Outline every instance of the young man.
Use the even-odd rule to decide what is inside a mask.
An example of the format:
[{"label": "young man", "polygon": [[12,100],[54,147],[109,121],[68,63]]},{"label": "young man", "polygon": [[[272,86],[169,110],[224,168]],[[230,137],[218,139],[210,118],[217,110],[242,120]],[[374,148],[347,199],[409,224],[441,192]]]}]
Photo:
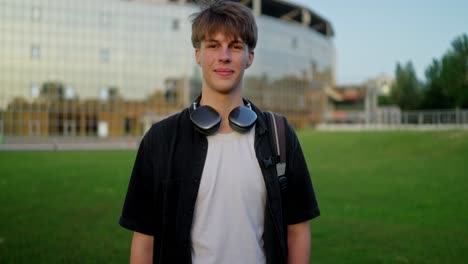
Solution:
[{"label": "young man", "polygon": [[152,126],[143,139],[138,151],[120,221],[121,226],[134,231],[131,249],[131,263],[217,263],[309,263],[310,247],[310,237],[309,220],[319,215],[319,211],[305,161],[297,138],[290,125],[286,126],[286,139],[287,159],[286,166],[287,192],[281,191],[276,172],[276,167],[265,164],[273,156],[270,130],[264,113],[242,97],[242,83],[244,71],[252,64],[257,40],[257,28],[251,11],[239,3],[227,1],[216,1],[194,16],[192,27],[192,38],[196,59],[202,70],[203,75],[202,94],[189,108]]}]

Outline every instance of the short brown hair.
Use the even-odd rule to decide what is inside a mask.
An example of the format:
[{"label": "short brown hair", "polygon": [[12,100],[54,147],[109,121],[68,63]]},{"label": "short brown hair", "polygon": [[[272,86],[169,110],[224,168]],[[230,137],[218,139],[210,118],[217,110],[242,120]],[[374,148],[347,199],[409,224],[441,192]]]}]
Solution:
[{"label": "short brown hair", "polygon": [[247,7],[237,2],[225,0],[211,0],[205,1],[205,5],[202,4],[202,10],[199,12],[192,15],[192,44],[194,48],[200,48],[201,43],[207,36],[211,36],[219,32],[220,32],[227,36],[235,38],[240,38],[248,45],[250,52],[256,47],[257,39],[257,26],[251,10]]}]

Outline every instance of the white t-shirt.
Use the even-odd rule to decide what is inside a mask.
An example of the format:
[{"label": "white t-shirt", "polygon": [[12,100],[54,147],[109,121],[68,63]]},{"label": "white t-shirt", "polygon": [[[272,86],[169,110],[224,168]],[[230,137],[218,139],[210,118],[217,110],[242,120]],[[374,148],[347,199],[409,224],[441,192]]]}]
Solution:
[{"label": "white t-shirt", "polygon": [[253,127],[248,133],[242,134],[235,132],[227,134],[216,134],[208,137],[208,150],[195,207],[193,224],[191,233],[192,241],[192,260],[194,264],[222,264],[237,263],[262,264],[266,262],[263,248],[264,214],[266,190],[262,174],[255,154],[254,143],[254,135],[255,131]]}]

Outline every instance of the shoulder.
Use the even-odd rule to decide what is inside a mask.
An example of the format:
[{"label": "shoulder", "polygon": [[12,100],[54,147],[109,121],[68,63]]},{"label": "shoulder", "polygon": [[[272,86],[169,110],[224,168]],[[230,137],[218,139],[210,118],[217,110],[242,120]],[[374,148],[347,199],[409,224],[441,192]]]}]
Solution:
[{"label": "shoulder", "polygon": [[277,122],[282,122],[282,124],[278,125],[278,127],[282,126],[284,131],[284,135],[286,144],[287,151],[290,153],[296,150],[299,145],[299,141],[296,134],[295,130],[291,124],[289,122],[286,116],[283,115],[278,113],[273,113],[277,118]]},{"label": "shoulder", "polygon": [[288,148],[296,148],[298,143],[297,135],[296,134],[294,129],[290,123],[288,122],[287,117],[281,114],[274,112],[267,111],[263,111],[255,105],[250,101],[252,108],[256,113],[259,118],[259,123],[260,125],[270,131],[271,127],[269,115],[272,114],[278,116],[282,120],[284,124],[285,132],[286,139],[288,143],[286,144]]},{"label": "shoulder", "polygon": [[286,116],[279,113],[266,111],[268,112],[262,112],[263,115],[269,126],[269,130],[271,126],[270,122],[270,118],[269,115],[273,114],[276,118],[277,121],[276,122],[280,121],[284,125],[284,129],[286,133],[286,137],[289,139],[292,138],[296,138],[296,134],[294,129],[292,125],[289,122]]},{"label": "shoulder", "polygon": [[187,123],[190,119],[189,118],[188,109],[181,110],[182,111],[165,118],[162,120],[152,125],[148,131],[145,134],[141,142],[147,145],[153,145],[159,142],[163,143],[168,141],[172,137],[178,133],[173,133],[180,129],[181,124]]},{"label": "shoulder", "polygon": [[296,151],[299,146],[300,148],[300,143],[295,130],[291,124],[288,121],[286,117],[284,117],[285,122],[285,126],[287,141],[286,145],[288,146],[289,151],[294,152],[292,151]]},{"label": "shoulder", "polygon": [[180,123],[186,121],[186,119],[189,120],[188,113],[188,109],[181,110],[182,111],[172,115],[152,125],[147,134],[149,134],[154,135],[152,134],[160,135],[165,132],[170,131],[172,131],[177,128]]}]

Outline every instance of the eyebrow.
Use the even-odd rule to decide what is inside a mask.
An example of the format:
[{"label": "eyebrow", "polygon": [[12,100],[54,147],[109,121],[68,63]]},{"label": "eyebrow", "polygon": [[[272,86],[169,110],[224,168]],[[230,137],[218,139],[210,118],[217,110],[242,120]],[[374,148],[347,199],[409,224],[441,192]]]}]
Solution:
[{"label": "eyebrow", "polygon": [[244,41],[237,39],[236,40],[229,42],[233,44],[239,44],[237,43],[241,44],[244,44]]}]

